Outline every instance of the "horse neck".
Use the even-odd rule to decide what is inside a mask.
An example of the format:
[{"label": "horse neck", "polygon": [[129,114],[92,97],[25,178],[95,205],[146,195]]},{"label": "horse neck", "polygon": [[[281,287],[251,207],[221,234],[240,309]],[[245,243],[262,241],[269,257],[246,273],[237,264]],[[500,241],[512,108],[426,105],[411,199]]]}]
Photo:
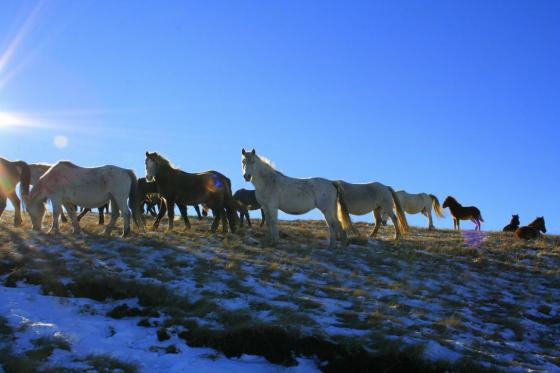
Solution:
[{"label": "horse neck", "polygon": [[256,188],[259,184],[259,186],[264,186],[268,185],[271,181],[280,176],[280,174],[269,165],[260,160],[254,163],[257,167],[256,166],[254,170],[252,181]]},{"label": "horse neck", "polygon": [[531,222],[528,226],[536,229],[541,230],[541,226],[536,219],[535,221]]}]

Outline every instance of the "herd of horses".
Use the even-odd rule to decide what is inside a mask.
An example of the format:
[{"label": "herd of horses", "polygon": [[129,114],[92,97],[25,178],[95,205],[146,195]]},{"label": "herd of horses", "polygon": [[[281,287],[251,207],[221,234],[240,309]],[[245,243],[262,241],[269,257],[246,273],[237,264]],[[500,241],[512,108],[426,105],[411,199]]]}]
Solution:
[{"label": "herd of horses", "polygon": [[[454,229],[460,230],[460,220],[471,220],[475,225],[475,230],[480,230],[483,220],[480,210],[473,206],[462,206],[453,196],[448,196],[441,206],[437,197],[428,193],[411,194],[377,182],[358,184],[322,178],[293,178],[285,175],[273,167],[270,161],[251,150],[242,149],[242,172],[245,180],[253,184],[254,190],[241,189],[232,194],[231,180],[215,170],[198,173],[188,173],[173,166],[170,161],[157,152],[145,152],[146,177],[138,179],[132,170],[110,165],[90,168],[81,167],[68,161],[60,161],[53,165],[40,163],[34,164],[0,158],[0,216],[4,212],[8,198],[14,207],[14,226],[23,224],[21,201],[16,192],[16,185],[20,184],[20,193],[30,217],[33,230],[40,231],[49,200],[52,205],[52,224],[49,232],[59,233],[59,220],[66,221],[65,210],[76,234],[80,234],[79,220],[93,208],[99,209],[99,224],[104,226],[104,212],[110,210],[110,219],[104,234],[110,234],[119,216],[123,218],[123,236],[130,234],[131,219],[141,231],[145,230],[144,212],[156,217],[152,229],[157,229],[162,218],[167,213],[169,230],[173,229],[176,205],[187,229],[191,228],[186,208],[193,205],[200,219],[211,211],[213,215],[211,231],[215,232],[221,223],[224,232],[233,231],[246,220],[251,227],[249,210],[261,210],[261,226],[267,224],[266,243],[274,246],[279,241],[278,222],[278,210],[298,216],[316,208],[321,211],[329,229],[329,246],[334,247],[339,240],[346,246],[348,234],[355,232],[349,215],[362,215],[373,213],[375,224],[370,236],[375,237],[381,225],[390,219],[395,228],[395,240],[409,229],[406,214],[423,214],[428,220],[428,229],[434,229],[432,209],[439,218],[444,218],[443,208],[448,208],[454,222]],[[513,215],[511,223],[503,229],[522,239],[534,239],[546,232],[544,217],[539,217],[529,225],[521,227],[518,215]],[[83,210],[78,215],[78,205]]]}]

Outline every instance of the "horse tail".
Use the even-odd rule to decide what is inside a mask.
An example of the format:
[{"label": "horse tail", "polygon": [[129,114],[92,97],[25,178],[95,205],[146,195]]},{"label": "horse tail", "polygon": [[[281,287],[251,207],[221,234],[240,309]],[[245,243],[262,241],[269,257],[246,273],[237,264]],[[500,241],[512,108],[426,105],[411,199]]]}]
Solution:
[{"label": "horse tail", "polygon": [[479,220],[482,222],[484,222],[484,219],[483,219],[481,214],[479,210]]},{"label": "horse tail", "polygon": [[137,227],[139,227],[142,231],[145,230],[144,222],[142,218],[141,209],[141,195],[139,186],[137,178],[135,174],[132,170],[128,170],[128,173],[131,180],[131,183],[129,195],[129,208],[131,209],[133,220]]},{"label": "horse tail", "polygon": [[29,194],[30,183],[31,177],[31,173],[29,165],[26,162],[22,161],[14,161],[12,164],[17,168],[19,169],[20,173],[20,192],[22,196],[28,196]]},{"label": "horse tail", "polygon": [[344,231],[348,233],[349,231],[353,230],[353,228],[348,208],[346,202],[344,198],[344,190],[342,186],[337,182],[333,182],[333,186],[335,187],[336,191],[336,211],[338,220],[341,224]]},{"label": "horse tail", "polygon": [[231,180],[225,176],[222,175],[225,180],[224,191],[225,192],[224,199],[225,208],[228,220],[231,229],[233,233],[234,232],[239,221],[239,218],[236,212],[239,209],[236,203],[236,199],[233,198],[231,184]]},{"label": "horse tail", "polygon": [[443,209],[442,209],[438,199],[435,195],[431,194],[429,194],[429,195],[432,200],[432,204],[435,212],[438,217],[442,218],[444,217],[444,213]]},{"label": "horse tail", "polygon": [[409,228],[408,223],[404,211],[396,193],[393,188],[389,187],[388,187],[392,195],[394,206],[396,212],[397,218],[400,228],[404,234],[406,232],[410,229]]}]

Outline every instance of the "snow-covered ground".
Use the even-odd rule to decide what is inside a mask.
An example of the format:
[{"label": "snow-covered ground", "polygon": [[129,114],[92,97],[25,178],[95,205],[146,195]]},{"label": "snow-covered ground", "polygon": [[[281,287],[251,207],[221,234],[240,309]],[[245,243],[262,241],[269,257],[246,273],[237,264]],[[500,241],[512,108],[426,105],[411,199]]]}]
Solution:
[{"label": "snow-covered ground", "polygon": [[[388,348],[419,351],[423,359],[459,364],[465,361],[512,371],[541,371],[560,372],[560,356],[557,345],[560,339],[560,251],[557,241],[542,241],[525,246],[501,234],[484,235],[476,242],[452,232],[412,231],[404,242],[371,241],[336,250],[324,249],[322,225],[314,223],[284,223],[285,236],[278,248],[261,247],[258,242],[261,233],[257,228],[242,235],[209,235],[203,225],[195,222],[192,232],[155,233],[126,240],[118,238],[106,239],[93,234],[80,239],[32,234],[24,230],[10,229],[22,238],[16,241],[6,232],[0,238],[0,264],[17,268],[0,276],[0,313],[15,332],[13,351],[22,353],[34,347],[32,340],[44,336],[66,340],[70,350],[56,349],[44,366],[78,367],[85,364],[87,355],[109,355],[121,361],[133,363],[143,371],[317,371],[324,363],[313,356],[297,357],[298,366],[285,367],[272,364],[262,357],[245,355],[232,360],[209,348],[191,348],[177,334],[189,326],[173,325],[173,319],[188,320],[217,331],[249,323],[295,329],[303,335],[316,336],[328,341],[353,341],[373,354]],[[68,290],[80,274],[90,274],[103,278],[118,278],[140,285],[161,286],[189,304],[176,314],[167,314],[163,305],[159,316],[150,318],[151,327],[137,326],[142,316],[113,319],[106,314],[119,305],[138,306],[138,298],[100,301],[82,298],[52,296],[48,292],[58,286]],[[163,324],[168,325],[169,340],[159,342],[155,331]],[[39,287],[28,283],[43,284],[46,280],[29,276],[38,273],[48,274],[47,286]],[[169,346],[177,347],[177,354],[166,351]]]}]

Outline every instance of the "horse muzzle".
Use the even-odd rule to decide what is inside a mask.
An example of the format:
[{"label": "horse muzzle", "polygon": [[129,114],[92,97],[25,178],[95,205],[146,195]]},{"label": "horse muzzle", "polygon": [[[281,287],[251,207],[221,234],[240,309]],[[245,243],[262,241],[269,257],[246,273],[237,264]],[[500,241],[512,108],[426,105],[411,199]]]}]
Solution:
[{"label": "horse muzzle", "polygon": [[249,175],[244,175],[245,182],[246,181],[248,182],[251,181],[251,176]]},{"label": "horse muzzle", "polygon": [[153,176],[146,176],[146,181],[150,183],[151,183],[155,181],[155,177]]}]

